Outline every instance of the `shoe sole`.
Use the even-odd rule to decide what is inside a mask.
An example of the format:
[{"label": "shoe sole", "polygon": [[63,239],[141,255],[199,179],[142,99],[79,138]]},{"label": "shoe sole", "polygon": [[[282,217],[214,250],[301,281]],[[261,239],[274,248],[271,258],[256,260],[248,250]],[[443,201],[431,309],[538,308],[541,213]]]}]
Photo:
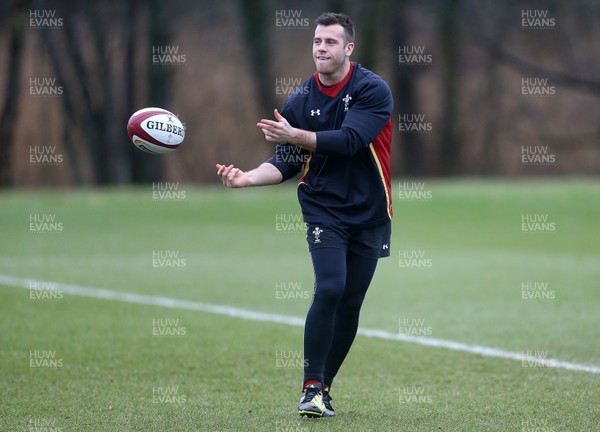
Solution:
[{"label": "shoe sole", "polygon": [[318,413],[313,411],[301,410],[300,409],[299,414],[300,416],[304,416],[314,418],[319,418],[323,417],[323,413]]}]

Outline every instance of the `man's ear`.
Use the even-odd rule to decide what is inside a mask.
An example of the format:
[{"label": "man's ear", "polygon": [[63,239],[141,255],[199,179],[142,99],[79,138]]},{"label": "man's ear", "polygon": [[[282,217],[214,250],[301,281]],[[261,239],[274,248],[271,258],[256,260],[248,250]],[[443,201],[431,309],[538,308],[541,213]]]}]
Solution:
[{"label": "man's ear", "polygon": [[352,53],[354,49],[354,44],[353,42],[349,42],[346,46],[346,56],[350,56]]}]

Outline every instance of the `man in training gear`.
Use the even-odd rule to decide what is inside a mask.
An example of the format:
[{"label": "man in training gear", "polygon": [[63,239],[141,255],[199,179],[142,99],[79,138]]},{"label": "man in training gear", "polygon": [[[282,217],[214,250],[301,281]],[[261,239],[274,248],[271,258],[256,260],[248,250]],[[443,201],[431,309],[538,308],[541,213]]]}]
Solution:
[{"label": "man in training gear", "polygon": [[390,149],[392,126],[393,99],[388,85],[383,79],[350,59],[354,46],[354,26],[347,14],[325,13],[317,18],[312,51],[317,71],[287,99],[281,111],[274,110],[275,120],[262,119],[257,125],[263,132],[267,141],[277,143],[275,153],[269,160],[253,170],[245,172],[236,167],[217,164],[217,173],[225,186],[232,188],[278,184],[302,172],[297,192],[307,230],[307,239],[315,276],[314,296],[306,318],[304,334],[304,352],[305,360],[303,394],[298,409],[300,414],[311,417],[334,416],[330,393],[331,385],[353,342],[357,331],[360,309],[380,257],[389,257],[392,212],[391,199]]}]

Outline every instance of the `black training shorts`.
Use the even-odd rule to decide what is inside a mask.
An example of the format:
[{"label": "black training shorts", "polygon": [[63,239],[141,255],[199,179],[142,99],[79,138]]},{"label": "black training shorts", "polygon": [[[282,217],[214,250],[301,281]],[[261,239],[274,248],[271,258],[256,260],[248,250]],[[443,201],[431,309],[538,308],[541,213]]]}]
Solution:
[{"label": "black training shorts", "polygon": [[323,247],[334,247],[343,249],[364,257],[375,258],[390,257],[391,220],[381,225],[365,228],[326,225],[315,223],[307,223],[307,240],[310,251]]}]

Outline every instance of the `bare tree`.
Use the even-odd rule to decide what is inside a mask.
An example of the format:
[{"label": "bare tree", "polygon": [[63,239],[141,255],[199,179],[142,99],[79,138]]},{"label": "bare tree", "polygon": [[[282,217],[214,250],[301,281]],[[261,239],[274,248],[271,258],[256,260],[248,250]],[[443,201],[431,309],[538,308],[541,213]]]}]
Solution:
[{"label": "bare tree", "polygon": [[5,6],[6,12],[5,19],[10,22],[9,41],[9,50],[7,58],[8,63],[6,75],[5,97],[0,113],[0,188],[12,185],[13,180],[11,166],[13,141],[16,121],[19,105],[19,99],[21,60],[25,35],[25,28],[27,21],[27,11],[29,7],[29,0],[17,0]]},{"label": "bare tree", "polygon": [[584,92],[600,96],[600,80],[587,76],[580,76],[569,71],[563,70],[557,70],[532,61],[515,54],[503,46],[501,42],[491,37],[484,35],[478,42],[500,59],[504,64],[521,72],[533,75],[544,76],[557,85]]},{"label": "bare tree", "polygon": [[[148,79],[144,94],[137,96],[135,92],[135,66],[134,61],[136,57],[135,31],[138,27],[136,13],[139,13],[139,8],[136,12],[137,0],[130,0],[133,2],[129,6],[129,13],[133,26],[129,28],[128,47],[131,57],[128,61],[127,67],[129,76],[128,83],[129,99],[127,103],[131,105],[129,110],[131,114],[142,106],[135,106],[136,101],[142,100],[145,105],[164,107],[169,107],[173,75],[173,70],[168,66],[162,66],[153,64],[151,53],[154,47],[170,45],[173,36],[172,32],[163,23],[161,18],[165,16],[167,4],[156,0],[148,0],[146,10],[149,18],[147,38],[143,39],[148,43],[141,46],[145,59],[142,63],[148,74]],[[146,183],[161,179],[163,172],[163,158],[141,152],[133,146],[128,146],[128,154],[130,162],[131,179],[135,183]],[[142,71],[138,72],[143,75]]]},{"label": "bare tree", "polygon": [[[246,43],[255,84],[257,88],[258,98],[263,115],[268,115],[276,105],[271,85],[273,81],[271,69],[271,46],[270,27],[267,21],[269,13],[265,0],[239,0],[244,38]],[[274,11],[269,15],[273,16]]]},{"label": "bare tree", "polygon": [[[61,100],[66,126],[80,125],[92,168],[92,183],[101,185],[134,182],[147,182],[160,179],[162,159],[138,151],[132,145],[126,146],[127,140],[125,129],[127,118],[136,108],[138,99],[156,106],[168,106],[172,73],[168,67],[153,66],[151,46],[167,46],[172,35],[160,21],[163,6],[155,0],[146,3],[147,9],[138,7],[137,0],[131,0],[124,5],[118,2],[77,6],[73,3],[64,11],[66,24],[61,32],[54,32],[43,39],[51,64],[59,81],[65,83]],[[65,130],[64,139],[72,173],[77,183],[81,181],[78,165],[79,161],[68,130]],[[139,28],[137,15],[145,11],[150,18],[146,38],[135,33]],[[137,40],[144,48],[145,60],[142,67],[147,68],[147,74],[135,70]],[[148,77],[145,95],[135,96],[135,82],[138,75]],[[115,55],[111,50],[111,37],[123,42],[117,45],[125,46],[125,55]],[[124,72],[125,80],[120,80],[113,74],[120,64]]]},{"label": "bare tree", "polygon": [[[400,65],[394,68],[395,72],[394,80],[396,92],[395,97],[396,112],[403,114],[418,113],[417,100],[417,96],[415,92],[416,80],[414,68]],[[404,167],[406,175],[411,176],[421,176],[424,172],[424,168],[425,157],[422,142],[421,135],[414,133],[407,133],[401,135],[401,141],[404,158]],[[410,37],[407,16],[409,10],[410,0],[400,0],[395,3],[392,16],[393,39],[395,52],[399,47],[408,46]]]},{"label": "bare tree", "polygon": [[[478,93],[476,108],[480,114],[483,130],[481,136],[480,146],[482,150],[481,165],[475,170],[478,174],[495,175],[500,172],[500,150],[498,140],[498,136],[505,122],[505,115],[502,111],[501,105],[503,84],[499,70],[500,62],[495,52],[487,49],[483,54],[485,57],[483,63],[483,76],[484,82],[481,89],[481,93]],[[469,36],[469,40],[477,40],[481,34],[490,33],[495,40],[504,40],[510,28],[511,15],[503,5],[494,4],[487,8],[480,1],[466,1],[465,8],[465,18],[468,24],[467,29]]]},{"label": "bare tree", "polygon": [[461,152],[461,142],[458,136],[457,124],[459,117],[458,110],[459,106],[458,99],[460,92],[460,82],[458,70],[459,66],[459,57],[461,0],[443,0],[439,8],[440,28],[439,32],[442,62],[441,61],[442,115],[440,141],[441,158],[440,175],[451,175],[458,174],[461,170],[460,164]]},{"label": "bare tree", "polygon": [[385,12],[389,7],[389,3],[385,0],[381,1],[367,2],[362,3],[364,10],[365,19],[361,26],[362,40],[360,51],[361,57],[360,55],[361,63],[368,68],[374,70],[376,66],[376,63],[379,31],[381,27],[381,23],[384,17]]},{"label": "bare tree", "polygon": [[93,170],[93,184],[111,184],[109,150],[104,144],[104,137],[110,116],[109,100],[110,92],[110,77],[107,71],[109,59],[105,51],[105,37],[108,32],[101,27],[100,19],[87,11],[82,12],[72,4],[64,11],[66,24],[60,32],[54,32],[44,38],[45,46],[51,63],[59,81],[65,83],[61,100],[66,122],[70,125],[81,125]]}]

